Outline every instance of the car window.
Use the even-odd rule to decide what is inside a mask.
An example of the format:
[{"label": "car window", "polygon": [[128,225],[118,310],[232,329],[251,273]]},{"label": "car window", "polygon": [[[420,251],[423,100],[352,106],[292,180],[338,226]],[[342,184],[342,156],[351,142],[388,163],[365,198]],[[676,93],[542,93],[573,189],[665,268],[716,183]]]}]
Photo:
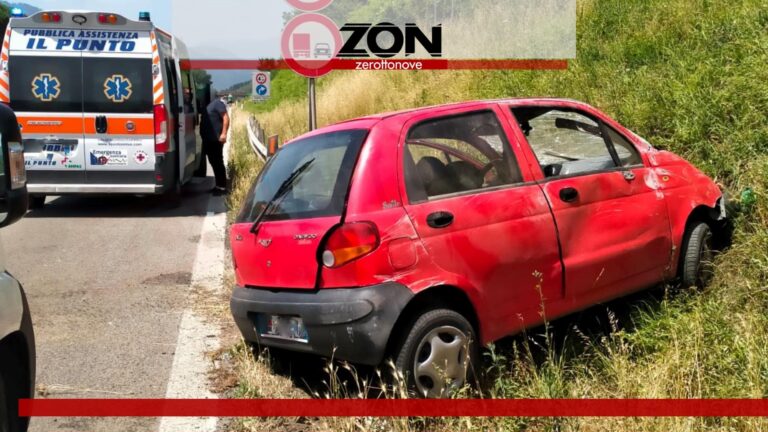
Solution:
[{"label": "car window", "polygon": [[610,140],[616,151],[618,157],[623,167],[642,165],[642,160],[637,150],[632,143],[628,141],[625,137],[609,127],[606,127]]},{"label": "car window", "polygon": [[83,80],[82,62],[80,57],[43,57],[14,55],[9,60],[10,91],[11,107],[14,111],[41,112],[73,112],[80,113],[83,109],[82,78]]},{"label": "car window", "polygon": [[599,124],[588,116],[572,111],[565,111],[543,107],[527,107],[523,108],[514,108],[513,112],[546,177],[550,177],[585,173],[615,168],[616,164],[611,154]]},{"label": "car window", "polygon": [[406,144],[404,166],[407,192],[411,202],[419,202],[438,196],[465,192],[521,182],[522,178],[516,161],[499,122],[493,112],[480,112],[458,116],[437,118],[418,124],[408,132]]},{"label": "car window", "polygon": [[85,112],[104,113],[151,113],[153,109],[153,93],[152,60],[148,58],[109,58],[87,57],[83,59],[83,103]]},{"label": "car window", "polygon": [[257,179],[238,218],[238,222],[253,222],[262,210],[282,187],[287,187],[282,198],[273,204],[275,209],[263,220],[292,220],[341,215],[357,157],[367,134],[367,130],[348,130],[315,136],[296,141],[280,149],[269,161]]}]

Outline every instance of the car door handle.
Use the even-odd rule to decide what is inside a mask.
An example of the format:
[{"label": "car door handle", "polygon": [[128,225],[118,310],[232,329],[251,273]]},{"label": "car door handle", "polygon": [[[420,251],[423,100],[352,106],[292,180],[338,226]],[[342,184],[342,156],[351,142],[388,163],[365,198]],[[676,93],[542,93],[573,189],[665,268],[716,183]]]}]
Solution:
[{"label": "car door handle", "polygon": [[438,229],[447,227],[451,225],[454,220],[454,216],[451,212],[440,211],[428,215],[427,219],[427,223],[430,227]]},{"label": "car door handle", "polygon": [[560,190],[559,195],[560,199],[565,202],[573,202],[577,200],[579,195],[578,191],[572,187],[567,187]]}]

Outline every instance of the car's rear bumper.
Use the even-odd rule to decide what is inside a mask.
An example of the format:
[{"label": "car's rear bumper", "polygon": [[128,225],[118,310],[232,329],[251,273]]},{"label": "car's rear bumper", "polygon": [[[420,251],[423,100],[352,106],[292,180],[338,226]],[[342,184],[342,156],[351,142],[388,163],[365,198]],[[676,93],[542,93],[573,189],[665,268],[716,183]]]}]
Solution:
[{"label": "car's rear bumper", "polygon": [[152,194],[161,193],[163,186],[152,184],[27,184],[29,194],[47,194],[51,195],[70,194]]},{"label": "car's rear bumper", "polygon": [[[246,341],[265,346],[315,354],[367,365],[378,365],[383,360],[391,332],[402,311],[414,295],[408,288],[398,283],[386,283],[369,287],[344,289],[325,289],[309,291],[279,291],[236,287],[231,298],[231,310],[236,323]],[[256,328],[256,314],[298,316],[302,318],[308,334],[308,343],[274,338],[260,334]]]}]

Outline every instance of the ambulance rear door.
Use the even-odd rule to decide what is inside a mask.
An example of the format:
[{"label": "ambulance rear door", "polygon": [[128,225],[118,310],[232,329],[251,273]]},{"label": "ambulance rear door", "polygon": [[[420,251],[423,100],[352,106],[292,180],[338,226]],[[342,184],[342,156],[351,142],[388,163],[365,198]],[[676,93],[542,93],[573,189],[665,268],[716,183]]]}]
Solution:
[{"label": "ambulance rear door", "polygon": [[28,172],[28,181],[31,186],[37,184],[80,184],[85,182],[86,151],[84,143],[82,54],[78,51],[56,49],[62,33],[45,33],[45,29],[21,27],[11,29],[8,69],[10,105],[17,114],[24,140],[25,161]]},{"label": "ambulance rear door", "polygon": [[133,31],[117,27],[109,40],[119,40],[118,50],[104,49],[91,49],[82,53],[83,71],[83,100],[87,183],[91,185],[135,185],[152,185],[156,182],[155,171],[155,149],[153,105],[153,66],[152,47],[149,31]]}]

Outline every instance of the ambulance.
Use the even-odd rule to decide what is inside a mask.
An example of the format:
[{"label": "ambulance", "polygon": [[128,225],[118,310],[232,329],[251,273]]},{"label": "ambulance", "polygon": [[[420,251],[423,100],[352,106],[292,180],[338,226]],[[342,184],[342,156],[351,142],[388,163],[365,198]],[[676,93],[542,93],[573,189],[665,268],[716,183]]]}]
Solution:
[{"label": "ambulance", "polygon": [[31,207],[43,207],[46,195],[85,194],[103,194],[166,195],[178,203],[182,186],[190,180],[203,161],[202,148],[197,132],[199,120],[194,79],[189,68],[183,67],[188,57],[186,48],[180,40],[154,26],[148,13],[142,11],[137,22],[109,12],[43,11],[28,17],[12,17],[6,31],[0,56],[0,101],[9,105],[17,114],[22,131]]}]

